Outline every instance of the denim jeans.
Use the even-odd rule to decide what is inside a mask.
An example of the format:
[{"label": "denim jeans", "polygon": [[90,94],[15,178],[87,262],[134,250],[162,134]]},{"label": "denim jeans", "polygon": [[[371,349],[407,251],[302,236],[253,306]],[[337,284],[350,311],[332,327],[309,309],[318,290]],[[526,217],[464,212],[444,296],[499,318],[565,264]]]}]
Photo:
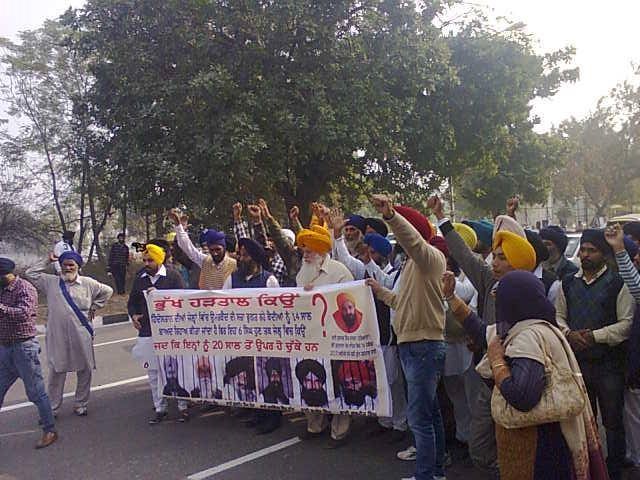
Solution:
[{"label": "denim jeans", "polygon": [[408,408],[407,415],[409,425],[414,435],[416,447],[416,480],[433,480],[434,476],[444,476],[445,437],[443,424],[436,392],[439,381],[443,371],[446,349],[444,341],[421,341],[404,343],[398,345],[403,370],[406,378],[408,390]]},{"label": "denim jeans", "polygon": [[8,390],[18,378],[22,378],[28,399],[35,404],[38,409],[42,427],[45,432],[55,431],[54,418],[49,399],[45,389],[41,365],[39,360],[40,346],[37,340],[33,338],[24,342],[6,346],[0,345],[0,408]]}]

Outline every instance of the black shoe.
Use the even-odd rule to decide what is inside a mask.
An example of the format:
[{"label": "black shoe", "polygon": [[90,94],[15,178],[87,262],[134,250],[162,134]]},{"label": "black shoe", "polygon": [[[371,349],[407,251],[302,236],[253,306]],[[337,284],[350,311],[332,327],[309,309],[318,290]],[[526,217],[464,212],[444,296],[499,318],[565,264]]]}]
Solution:
[{"label": "black shoe", "polygon": [[148,424],[152,425],[160,423],[167,417],[168,413],[166,411],[162,412],[156,412],[156,413],[153,417],[149,419]]},{"label": "black shoe", "polygon": [[305,427],[305,429],[297,435],[302,440],[311,440],[322,437],[325,433],[326,429],[320,432],[312,432],[308,431]]},{"label": "black shoe", "polygon": [[181,412],[180,413],[180,417],[176,420],[180,423],[185,423],[189,421],[190,419],[190,415],[188,411],[186,410]]}]

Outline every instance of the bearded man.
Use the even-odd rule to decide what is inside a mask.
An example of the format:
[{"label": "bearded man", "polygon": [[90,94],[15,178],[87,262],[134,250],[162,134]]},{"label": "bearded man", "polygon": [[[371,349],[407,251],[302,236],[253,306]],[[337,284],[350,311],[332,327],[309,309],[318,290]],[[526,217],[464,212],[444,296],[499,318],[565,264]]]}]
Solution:
[{"label": "bearded man", "polygon": [[25,275],[47,296],[47,323],[46,334],[47,358],[49,366],[48,381],[48,392],[54,416],[62,405],[65,380],[68,372],[76,372],[77,378],[74,414],[86,417],[91,384],[92,370],[96,367],[93,346],[94,332],[92,322],[95,311],[104,306],[113,293],[112,288],[89,277],[78,275],[83,262],[82,257],[74,251],[66,251],[57,258],[60,269],[60,275],[44,274],[44,264],[29,269]]},{"label": "bearded man", "polygon": [[[303,262],[296,279],[297,286],[310,290],[317,286],[341,283],[352,281],[353,277],[347,268],[341,263],[331,259],[328,255],[332,247],[330,232],[325,228],[314,224],[310,229],[303,229],[298,233],[296,242],[303,254]],[[331,436],[326,448],[337,448],[346,444],[350,427],[351,418],[347,415],[334,415],[331,421]],[[307,430],[303,435],[308,438],[321,435],[328,425],[328,416],[324,414],[315,412],[306,412],[307,422]]]},{"label": "bearded man", "polygon": [[332,361],[332,367],[336,396],[340,396],[341,400],[346,408],[355,409],[359,409],[365,405],[366,397],[370,397],[372,403],[377,396],[376,375],[373,362],[369,361]]},{"label": "bearded man", "polygon": [[328,398],[325,387],[326,379],[326,371],[322,364],[315,360],[311,359],[305,359],[298,363],[295,369],[295,373],[301,387],[301,398],[305,406],[312,407],[328,407]]},{"label": "bearded man", "polygon": [[180,248],[200,269],[199,288],[217,290],[222,289],[224,283],[236,269],[236,260],[227,255],[227,243],[225,233],[206,228],[200,236],[199,243],[208,247],[201,252],[190,240],[187,232],[188,216],[180,214],[179,210],[173,209],[168,216],[175,226],[176,240]]}]

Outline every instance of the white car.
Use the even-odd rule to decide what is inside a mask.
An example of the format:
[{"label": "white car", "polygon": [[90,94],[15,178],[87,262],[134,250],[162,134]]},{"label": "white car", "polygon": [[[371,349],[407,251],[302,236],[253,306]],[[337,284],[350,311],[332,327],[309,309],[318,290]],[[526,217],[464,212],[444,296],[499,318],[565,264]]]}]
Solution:
[{"label": "white car", "polygon": [[580,265],[579,255],[581,233],[567,233],[568,243],[564,253],[566,258],[575,264],[579,267]]}]

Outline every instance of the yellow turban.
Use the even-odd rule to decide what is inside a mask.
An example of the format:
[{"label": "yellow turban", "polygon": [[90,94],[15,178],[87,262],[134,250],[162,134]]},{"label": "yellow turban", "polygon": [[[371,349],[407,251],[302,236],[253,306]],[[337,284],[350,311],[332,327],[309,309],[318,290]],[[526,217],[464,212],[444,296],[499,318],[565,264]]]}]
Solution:
[{"label": "yellow turban", "polygon": [[297,236],[296,243],[299,247],[306,247],[319,254],[327,254],[331,249],[332,245],[329,231],[325,228],[318,225],[312,225],[310,229],[301,229]]},{"label": "yellow turban", "polygon": [[518,270],[533,271],[536,266],[536,256],[534,248],[528,241],[517,234],[507,230],[500,230],[495,236],[493,246],[493,250],[501,246],[507,260],[512,267]]},{"label": "yellow turban", "polygon": [[164,249],[156,245],[152,244],[147,244],[143,253],[148,255],[154,262],[160,265],[163,264],[166,255]]},{"label": "yellow turban", "polygon": [[477,235],[473,229],[469,226],[465,224],[461,223],[453,223],[454,230],[458,233],[463,240],[469,247],[471,250],[475,249],[478,241]]}]

